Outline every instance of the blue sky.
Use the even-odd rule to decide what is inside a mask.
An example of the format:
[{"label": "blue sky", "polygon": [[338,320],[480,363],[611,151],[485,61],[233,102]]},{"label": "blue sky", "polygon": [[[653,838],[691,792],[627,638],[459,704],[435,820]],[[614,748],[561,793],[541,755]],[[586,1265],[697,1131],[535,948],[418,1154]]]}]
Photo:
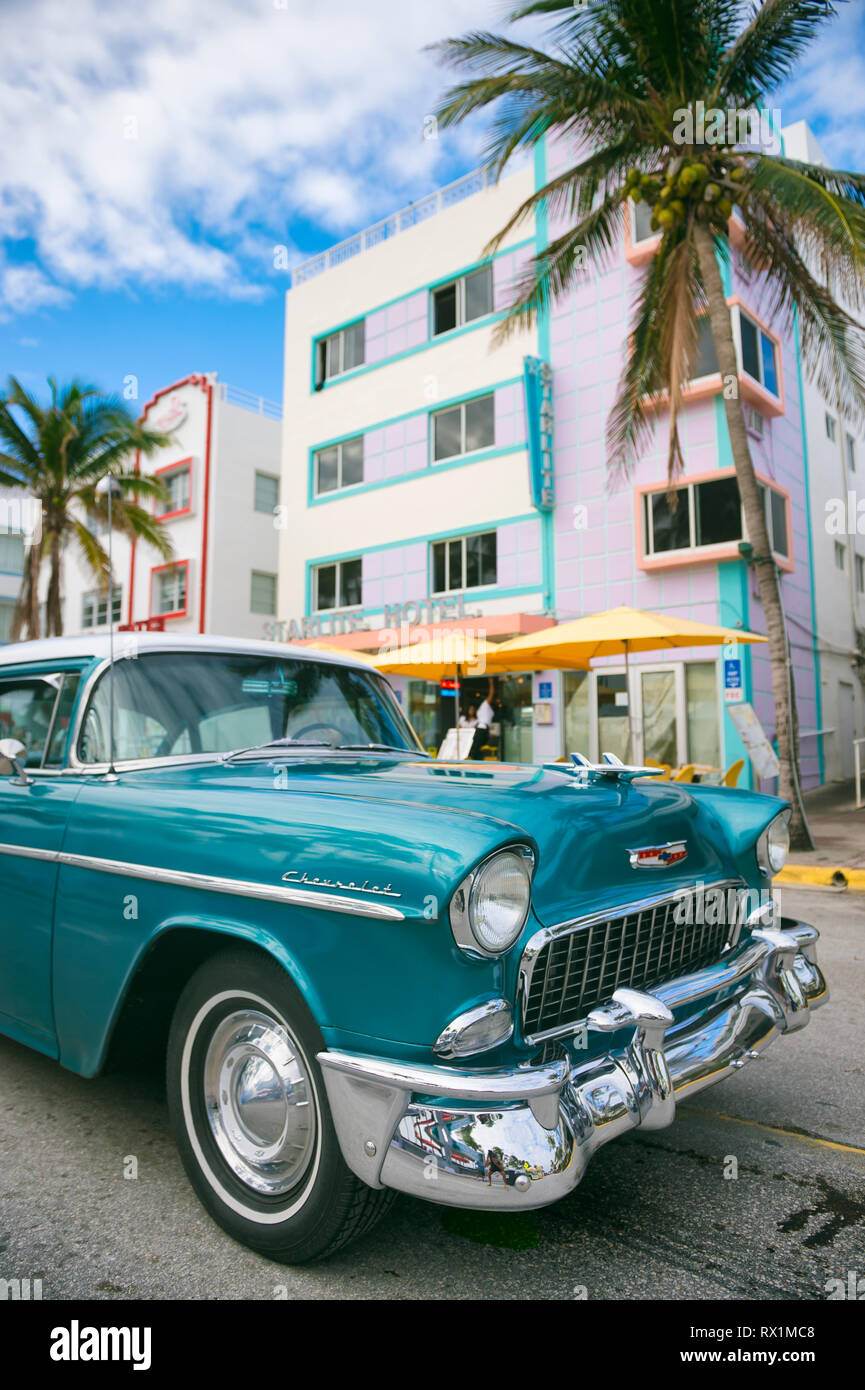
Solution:
[{"label": "blue sky", "polygon": [[[0,382],[11,372],[40,394],[47,376],[79,376],[117,393],[134,377],[140,404],[157,388],[191,372],[216,370],[224,381],[272,399],[280,399],[285,271],[273,267],[276,247],[294,264],[477,165],[483,145],[480,130],[465,128],[424,140],[424,125],[445,79],[422,46],[473,27],[501,28],[502,0],[332,0],[314,5],[298,0],[159,0],[1,0],[3,45],[0,55],[0,146],[4,153],[4,185],[0,193]],[[785,124],[808,118],[832,163],[865,168],[865,3],[854,0],[826,31],[788,87],[771,99]]]}]

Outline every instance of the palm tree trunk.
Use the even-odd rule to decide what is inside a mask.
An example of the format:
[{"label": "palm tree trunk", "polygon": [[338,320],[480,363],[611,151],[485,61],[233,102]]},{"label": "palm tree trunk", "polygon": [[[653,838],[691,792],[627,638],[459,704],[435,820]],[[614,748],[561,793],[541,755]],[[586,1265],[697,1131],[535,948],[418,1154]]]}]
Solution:
[{"label": "palm tree trunk", "polygon": [[15,642],[24,637],[31,639],[41,637],[40,605],[39,595],[42,550],[40,541],[34,540],[26,551],[23,576],[14,611],[10,634],[10,641]]},{"label": "palm tree trunk", "polygon": [[46,605],[46,635],[63,636],[63,625],[61,599],[61,564],[62,556],[60,532],[52,531],[49,544],[50,564],[50,573]]},{"label": "palm tree trunk", "polygon": [[[795,715],[794,683],[776,565],[772,561],[765,512],[751,458],[742,403],[738,391],[734,396],[724,395],[725,412],[748,536],[754,550],[759,595],[765,617],[771,667],[779,764],[779,795],[792,804],[791,847],[800,850],[814,849],[803,811],[798,771],[798,728]],[[729,310],[726,301],[712,234],[704,225],[697,223],[694,230],[696,249],[708,301],[710,324],[722,380],[738,379],[738,366]]]}]

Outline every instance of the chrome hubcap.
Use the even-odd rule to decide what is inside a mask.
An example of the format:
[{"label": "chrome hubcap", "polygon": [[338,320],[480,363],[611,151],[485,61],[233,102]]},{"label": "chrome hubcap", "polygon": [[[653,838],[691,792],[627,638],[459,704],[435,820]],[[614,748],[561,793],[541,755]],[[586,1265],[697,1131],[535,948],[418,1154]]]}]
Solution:
[{"label": "chrome hubcap", "polygon": [[239,1179],[258,1193],[272,1196],[284,1194],[302,1179],[312,1156],[316,1134],[316,1116],[313,1090],[303,1054],[282,1023],[262,1012],[250,1009],[234,1012],[220,1022],[210,1042],[204,1064],[205,1101],[211,1129],[222,1156]]}]

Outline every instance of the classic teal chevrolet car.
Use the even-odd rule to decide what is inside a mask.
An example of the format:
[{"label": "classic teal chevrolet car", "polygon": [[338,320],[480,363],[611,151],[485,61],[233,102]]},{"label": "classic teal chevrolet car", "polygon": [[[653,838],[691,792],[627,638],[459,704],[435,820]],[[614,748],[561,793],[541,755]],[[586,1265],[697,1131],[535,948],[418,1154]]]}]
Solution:
[{"label": "classic teal chevrolet car", "polygon": [[348,658],[263,642],[129,634],[121,637],[112,663],[107,638],[54,639],[0,649],[0,1030],[86,1077],[96,1074],[120,1046],[165,1048],[171,1122],[190,1181],[209,1212],[234,1238],[277,1260],[296,1263],[324,1256],[370,1226],[396,1190],[449,1205],[512,1210],[543,1206],[572,1191],[597,1147],[638,1126],[651,1130],[673,1122],[677,1102],[744,1065],[828,998],[810,926],[776,917],[769,886],[786,853],[787,808],[775,798],[723,788],[662,783],[615,760],[536,766],[442,763],[425,755],[387,682],[370,667]]}]

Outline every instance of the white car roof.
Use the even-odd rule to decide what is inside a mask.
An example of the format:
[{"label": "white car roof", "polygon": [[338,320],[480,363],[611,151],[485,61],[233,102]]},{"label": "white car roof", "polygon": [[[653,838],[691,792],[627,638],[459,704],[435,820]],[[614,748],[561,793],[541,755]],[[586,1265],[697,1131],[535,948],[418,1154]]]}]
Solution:
[{"label": "white car roof", "polygon": [[[204,635],[189,635],[146,632],[117,632],[114,638],[115,653],[119,657],[135,653],[166,651],[171,652],[190,652],[203,651],[286,657],[334,663],[369,670],[369,664],[349,653],[273,642],[268,640]],[[110,640],[108,635],[45,638],[0,646],[0,667],[48,661],[81,658],[107,659],[110,653]]]}]

